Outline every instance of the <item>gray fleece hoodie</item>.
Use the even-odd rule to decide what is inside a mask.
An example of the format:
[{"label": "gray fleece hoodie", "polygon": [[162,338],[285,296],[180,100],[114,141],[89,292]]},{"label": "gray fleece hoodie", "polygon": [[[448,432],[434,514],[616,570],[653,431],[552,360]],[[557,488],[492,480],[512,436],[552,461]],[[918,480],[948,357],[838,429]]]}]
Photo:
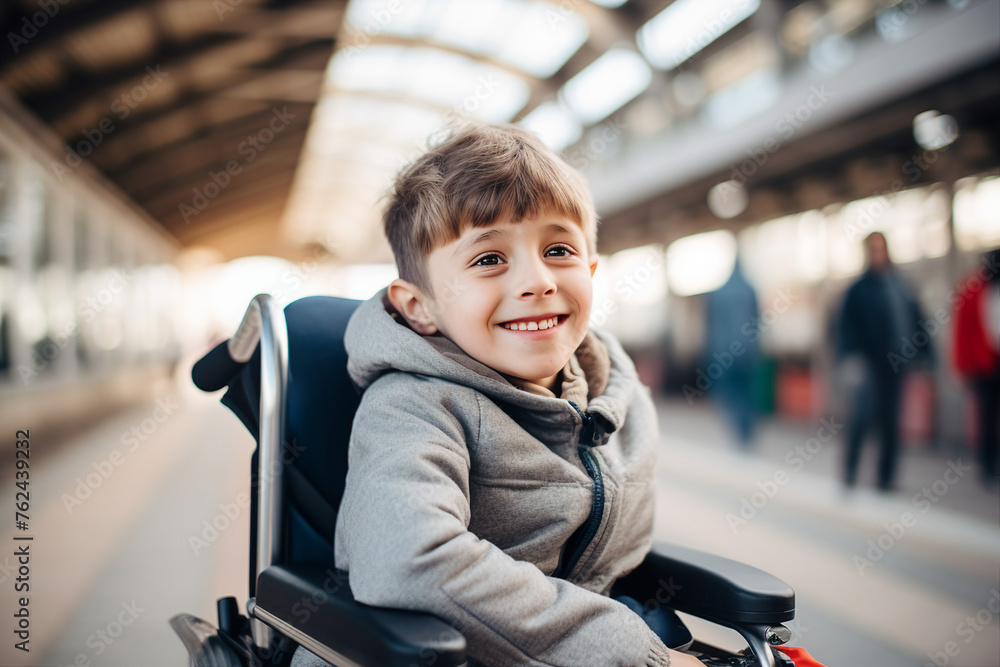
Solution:
[{"label": "gray fleece hoodie", "polygon": [[[585,413],[568,400],[529,393],[472,358],[443,336],[421,336],[396,319],[383,291],[358,307],[344,334],[351,378],[365,391],[352,430],[346,488],[336,525],[335,564],[348,572],[355,599],[371,605],[429,611],[450,622],[466,636],[470,658],[488,665],[632,667],[670,665],[666,648],[639,616],[608,595],[614,581],[634,569],[650,549],[653,518],[655,453],[659,440],[652,400],[620,344],[607,333],[590,331],[578,354],[592,392]],[[610,364],[585,364],[584,347],[606,349]]]}]

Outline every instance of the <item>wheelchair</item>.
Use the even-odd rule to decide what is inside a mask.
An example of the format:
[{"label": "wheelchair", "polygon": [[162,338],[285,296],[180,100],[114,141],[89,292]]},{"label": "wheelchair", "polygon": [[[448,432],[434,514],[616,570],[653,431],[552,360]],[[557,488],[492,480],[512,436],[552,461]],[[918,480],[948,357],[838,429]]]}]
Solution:
[{"label": "wheelchair", "polygon": [[[217,600],[217,625],[188,614],[177,614],[169,622],[186,647],[192,667],[287,667],[298,645],[339,667],[460,667],[468,664],[465,638],[442,618],[416,611],[373,607],[354,601],[346,573],[333,566],[334,526],[346,479],[349,435],[360,397],[347,375],[343,333],[359,301],[323,296],[306,297],[290,303],[282,310],[268,294],[254,297],[236,333],[199,360],[191,371],[195,385],[208,393],[227,388],[222,399],[258,441],[251,458],[250,573],[246,616],[241,613],[234,596]],[[697,652],[707,665],[791,667],[791,659],[773,648],[790,640],[790,631],[782,624],[795,618],[794,592],[788,585],[765,572],[742,563],[671,544],[657,543],[638,568],[615,583],[614,591],[735,629],[746,641],[747,648],[736,654],[695,640],[688,650]]]}]

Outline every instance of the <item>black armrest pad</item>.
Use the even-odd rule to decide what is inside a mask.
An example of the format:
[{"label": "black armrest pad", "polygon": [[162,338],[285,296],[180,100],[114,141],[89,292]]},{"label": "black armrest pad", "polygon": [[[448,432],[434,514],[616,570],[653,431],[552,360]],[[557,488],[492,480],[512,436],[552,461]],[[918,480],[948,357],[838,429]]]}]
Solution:
[{"label": "black armrest pad", "polygon": [[781,580],[757,568],[719,556],[667,543],[656,543],[639,568],[615,583],[615,589],[644,603],[655,601],[677,610],[710,620],[735,623],[777,624],[794,618],[795,604],[794,591]]},{"label": "black armrest pad", "polygon": [[445,667],[457,667],[466,663],[466,639],[455,629],[434,615],[415,611],[378,608],[355,602],[345,572],[317,563],[297,563],[271,566],[261,573],[257,583],[256,603],[258,607],[300,630],[317,641],[358,664],[407,667],[432,664]]}]

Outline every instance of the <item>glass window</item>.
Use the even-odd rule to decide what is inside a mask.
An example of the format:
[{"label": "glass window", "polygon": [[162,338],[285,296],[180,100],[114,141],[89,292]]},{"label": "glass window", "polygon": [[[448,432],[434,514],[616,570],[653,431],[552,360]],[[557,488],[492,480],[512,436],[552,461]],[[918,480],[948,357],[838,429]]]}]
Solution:
[{"label": "glass window", "polygon": [[48,265],[52,259],[51,245],[52,207],[45,184],[41,177],[41,170],[37,165],[33,164],[26,170],[27,176],[24,180],[24,186],[26,190],[26,227],[30,235],[29,240],[30,255],[32,259],[32,270],[36,271]]},{"label": "glass window", "polygon": [[11,161],[7,155],[0,153],[0,267],[9,264],[13,251],[15,227],[12,205],[13,171]]},{"label": "glass window", "polygon": [[91,237],[89,230],[86,213],[83,209],[79,209],[75,212],[74,219],[74,267],[75,271],[80,272],[90,267],[90,250],[89,245]]}]

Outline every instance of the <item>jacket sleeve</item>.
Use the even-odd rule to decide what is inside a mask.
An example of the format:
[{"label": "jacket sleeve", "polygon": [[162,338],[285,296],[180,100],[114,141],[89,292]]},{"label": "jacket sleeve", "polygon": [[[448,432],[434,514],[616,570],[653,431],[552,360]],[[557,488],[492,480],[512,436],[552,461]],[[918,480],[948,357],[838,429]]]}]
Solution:
[{"label": "jacket sleeve", "polygon": [[862,352],[862,347],[859,340],[858,307],[858,289],[855,283],[847,290],[837,318],[837,357],[841,359]]},{"label": "jacket sleeve", "polygon": [[[470,533],[469,454],[465,442],[478,436],[479,400],[474,392],[430,381],[414,381],[414,376],[389,375],[379,379],[365,393],[355,419],[349,453],[349,473],[337,527],[337,566],[348,569],[350,586],[357,601],[372,605],[428,611],[451,623],[467,637],[470,657],[487,664],[576,667],[583,664],[626,667],[666,666],[671,662],[665,646],[640,617],[619,602],[544,573],[532,563],[514,560],[493,544]],[[448,409],[460,402],[462,411]]]}]

